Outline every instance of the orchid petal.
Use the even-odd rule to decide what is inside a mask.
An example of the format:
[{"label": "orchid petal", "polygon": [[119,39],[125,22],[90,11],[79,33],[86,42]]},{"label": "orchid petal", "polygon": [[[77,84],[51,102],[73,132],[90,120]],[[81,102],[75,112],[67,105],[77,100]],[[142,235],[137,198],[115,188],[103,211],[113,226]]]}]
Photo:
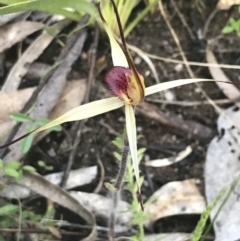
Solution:
[{"label": "orchid petal", "polygon": [[61,124],[67,122],[81,120],[85,119],[105,113],[118,108],[122,107],[124,104],[121,100],[116,97],[110,97],[112,98],[108,98],[101,100],[96,101],[86,104],[82,105],[71,110],[56,119],[45,125],[39,128],[35,131],[33,132],[39,132]]},{"label": "orchid petal", "polygon": [[125,104],[125,111],[126,123],[126,127],[128,139],[130,150],[133,166],[135,176],[138,187],[140,185],[139,168],[138,156],[137,149],[137,141],[136,122],[135,117],[134,110],[132,105]]},{"label": "orchid petal", "polygon": [[111,54],[114,67],[115,66],[129,67],[129,65],[126,57],[122,49],[118,43],[117,42],[115,38],[113,33],[106,23],[103,23],[104,26],[110,41],[111,49]]},{"label": "orchid petal", "polygon": [[162,83],[151,86],[146,88],[145,95],[146,96],[154,94],[161,91],[173,88],[184,85],[194,83],[199,82],[216,81],[212,79],[178,79],[180,80],[176,80]]}]

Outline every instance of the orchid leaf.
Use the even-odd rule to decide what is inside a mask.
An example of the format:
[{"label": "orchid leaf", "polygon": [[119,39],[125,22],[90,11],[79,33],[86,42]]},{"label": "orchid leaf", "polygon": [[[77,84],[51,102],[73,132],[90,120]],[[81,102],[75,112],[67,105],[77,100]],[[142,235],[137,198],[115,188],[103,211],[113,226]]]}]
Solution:
[{"label": "orchid leaf", "polygon": [[146,96],[154,94],[158,92],[173,88],[184,85],[193,83],[202,82],[215,81],[217,80],[209,79],[178,79],[180,80],[175,80],[167,82],[162,83],[148,87],[146,88],[145,95]]},{"label": "orchid leaf", "polygon": [[125,104],[123,102],[116,97],[110,97],[112,98],[108,98],[101,100],[95,101],[75,108],[69,111],[63,115],[54,120],[47,124],[39,128],[32,133],[34,133],[42,131],[48,129],[66,122],[68,122],[86,119],[97,115],[102,114],[121,107]]},{"label": "orchid leaf", "polygon": [[137,147],[137,140],[136,123],[134,111],[133,106],[126,104],[125,105],[125,111],[126,123],[126,127],[128,139],[130,150],[133,166],[135,176],[138,187],[140,187],[140,183],[139,166],[138,156]]}]

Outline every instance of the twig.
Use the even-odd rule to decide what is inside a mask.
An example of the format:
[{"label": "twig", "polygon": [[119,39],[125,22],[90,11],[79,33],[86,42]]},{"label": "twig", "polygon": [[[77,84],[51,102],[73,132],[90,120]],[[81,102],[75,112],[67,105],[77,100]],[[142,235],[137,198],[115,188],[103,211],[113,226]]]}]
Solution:
[{"label": "twig", "polygon": [[207,21],[205,23],[203,30],[203,37],[205,40],[207,32],[210,24],[212,20],[218,11],[218,10],[216,7],[212,12],[207,19]]},{"label": "twig", "polygon": [[[179,64],[184,64],[186,63],[182,60],[179,60],[171,58],[164,57],[148,53],[140,49],[133,45],[127,44],[128,48],[135,52],[139,52],[140,51],[147,56],[151,57],[150,58],[166,62],[170,63]],[[213,67],[231,69],[240,69],[240,66],[238,65],[219,64],[209,63],[195,62],[193,61],[188,61],[188,65],[192,66],[207,67]]]},{"label": "twig", "polygon": [[[35,229],[26,228],[22,228],[21,231],[21,233],[31,233],[42,234],[46,233],[47,234],[51,234],[51,232],[49,230]],[[83,234],[79,232],[68,231],[64,230],[58,230],[61,234],[75,236],[82,236]],[[17,233],[18,231],[18,229],[14,228],[0,228],[0,233]]]},{"label": "twig", "polygon": [[[188,107],[202,105],[208,105],[210,104],[209,101],[174,101],[162,100],[151,98],[149,98],[145,99],[149,102],[158,103],[169,105],[173,105],[184,106]],[[217,100],[214,100],[215,103],[220,105],[221,104],[225,104],[234,103],[234,101],[233,100],[225,99],[221,99]]]},{"label": "twig", "polygon": [[102,120],[99,122],[100,125],[106,128],[109,132],[109,133],[114,135],[118,137],[122,135],[121,134],[115,130],[108,124],[106,123]]},{"label": "twig", "polygon": [[[79,121],[75,122],[72,129],[75,134],[73,143],[73,147],[69,157],[67,166],[64,172],[62,180],[60,186],[65,187],[70,171],[71,171],[75,156],[76,155],[77,147],[80,141],[81,137],[81,132],[86,120],[81,120],[83,121]],[[99,29],[97,24],[95,24],[94,40],[93,43],[91,51],[91,61],[89,73],[88,78],[87,87],[84,99],[83,104],[88,102],[91,88],[94,82],[94,71],[96,60],[96,53],[98,44],[99,36]]]}]

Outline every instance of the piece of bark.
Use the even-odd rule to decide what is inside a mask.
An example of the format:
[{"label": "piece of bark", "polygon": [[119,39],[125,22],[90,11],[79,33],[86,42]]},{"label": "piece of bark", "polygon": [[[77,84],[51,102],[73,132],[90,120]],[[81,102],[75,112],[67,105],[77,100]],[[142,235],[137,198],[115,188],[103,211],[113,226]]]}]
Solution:
[{"label": "piece of bark", "polygon": [[173,131],[180,135],[186,136],[191,139],[194,138],[202,140],[207,140],[213,137],[215,135],[214,134],[213,130],[208,127],[196,122],[182,119],[174,113],[168,112],[168,114],[163,113],[158,107],[152,104],[145,102],[144,102],[137,106],[136,109],[137,113],[141,114],[150,119],[158,122],[162,125],[169,127]]}]

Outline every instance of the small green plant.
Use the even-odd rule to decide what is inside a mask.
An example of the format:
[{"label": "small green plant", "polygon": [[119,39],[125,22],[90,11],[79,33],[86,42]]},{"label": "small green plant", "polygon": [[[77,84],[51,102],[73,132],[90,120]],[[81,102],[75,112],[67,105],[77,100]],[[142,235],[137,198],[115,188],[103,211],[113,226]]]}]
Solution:
[{"label": "small green plant", "polygon": [[[29,123],[29,127],[27,131],[30,132],[34,130],[38,126],[43,126],[49,123],[50,121],[49,119],[45,118],[34,119],[30,118],[27,114],[21,113],[12,113],[11,115],[10,113],[10,118],[18,122],[24,123],[22,122],[27,122]],[[29,136],[21,142],[21,150],[23,153],[27,153],[30,149],[32,145],[34,137],[34,136],[29,135],[31,136]],[[58,125],[50,129],[53,131],[61,131],[62,129],[60,125]]]},{"label": "small green plant", "polygon": [[[231,185],[227,187],[224,187],[219,193],[213,202],[208,205],[206,209],[202,214],[200,219],[193,233],[193,235],[190,240],[191,241],[202,241],[206,240],[206,236],[207,236],[215,221],[217,217],[228,200],[230,196],[234,191],[239,181],[239,176],[237,179],[233,181]],[[217,207],[217,211],[210,224],[206,227],[206,225],[207,221],[210,216],[211,212]]]},{"label": "small green plant", "polygon": [[[228,24],[222,29],[222,33],[224,34],[233,33],[231,32],[236,32],[237,36],[240,37],[240,16],[238,19],[230,18]],[[238,9],[238,10],[240,14],[240,5]]]},{"label": "small green plant", "polygon": [[[20,224],[22,228],[30,226],[28,225],[31,224],[40,229],[44,229],[48,228],[48,230],[54,234],[54,230],[52,231],[54,227],[54,223],[52,219],[52,218],[55,214],[55,209],[48,209],[44,215],[37,214],[27,207],[22,207],[22,206],[19,199],[19,205],[13,204],[9,202],[5,203],[4,205],[0,207],[0,228],[17,228],[21,227],[19,226]],[[5,241],[4,237],[0,235],[0,241]]]},{"label": "small green plant", "polygon": [[53,170],[53,166],[47,165],[44,161],[40,160],[37,162],[37,163],[39,167],[40,167],[46,170],[47,171],[52,171]]},{"label": "small green plant", "polygon": [[23,170],[29,171],[30,172],[35,172],[36,170],[35,168],[29,165],[23,165],[19,162],[14,161],[6,163],[5,164],[1,158],[0,160],[0,169],[2,169],[5,175],[15,178],[17,181],[21,180],[21,179],[23,175]]},{"label": "small green plant", "polygon": [[[130,205],[128,210],[125,211],[127,212],[131,212],[133,215],[131,223],[133,225],[137,225],[138,229],[137,233],[131,238],[136,241],[140,240],[144,240],[144,222],[149,218],[142,210],[139,204],[138,196],[136,194],[138,189],[138,185],[135,181],[135,178],[133,166],[129,156],[127,162],[127,168],[124,177],[124,189],[130,192],[131,194],[132,201]],[[123,139],[119,137],[117,137],[112,143],[120,150],[124,149],[123,148]],[[139,149],[138,150],[138,159],[139,163],[140,163],[143,157],[143,155],[146,149],[145,148],[141,148]],[[118,152],[114,152],[113,154],[118,161],[121,161],[121,156]],[[140,176],[140,184],[139,182],[140,188],[144,180],[144,176]]]},{"label": "small green plant", "polygon": [[[131,13],[138,3],[140,1],[136,0],[115,0],[115,3],[117,7],[124,32],[125,37],[131,32],[142,19],[146,16],[148,12],[152,10],[156,4],[157,4],[158,0],[149,0],[146,2],[146,6],[129,24],[129,18]],[[120,37],[120,34],[117,22],[115,21],[115,17],[112,13],[112,10],[113,11],[111,2],[108,0],[100,0],[102,13],[103,13],[104,17],[110,28],[117,37]]]},{"label": "small green plant", "polygon": [[49,0],[36,0],[32,1],[20,0],[0,0],[0,4],[4,4],[7,6],[0,7],[0,13],[1,15],[11,13],[24,11],[35,10],[41,11],[53,14],[58,14],[66,17],[73,20],[78,21],[81,19],[82,15],[83,14],[87,13],[96,18],[97,14],[97,13],[96,9],[92,3],[86,0],[52,0],[50,3]]}]

